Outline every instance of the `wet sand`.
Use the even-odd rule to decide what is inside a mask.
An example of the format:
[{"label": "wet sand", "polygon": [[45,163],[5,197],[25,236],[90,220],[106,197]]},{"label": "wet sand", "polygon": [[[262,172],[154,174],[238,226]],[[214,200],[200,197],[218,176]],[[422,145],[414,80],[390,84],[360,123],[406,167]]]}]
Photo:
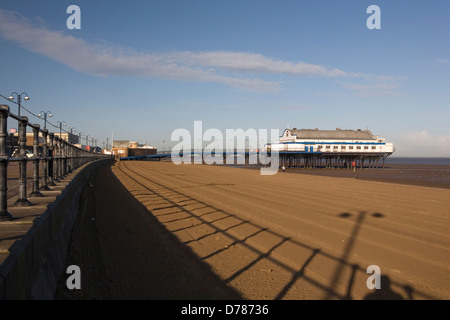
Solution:
[{"label": "wet sand", "polygon": [[[177,166],[169,162],[122,162],[94,176],[89,192],[94,198],[79,223],[75,230],[68,263],[80,263],[79,256],[85,256],[82,270],[97,266],[93,275],[86,271],[85,288],[76,298],[61,285],[57,299],[81,298],[90,299],[128,298],[153,299],[190,299],[291,299],[295,300],[350,299],[450,299],[450,189],[436,185],[432,177],[421,186],[415,185],[422,174],[434,175],[429,168],[422,168],[421,173],[415,168],[391,168],[358,171],[356,180],[351,170],[318,170],[304,174],[304,169],[294,169],[271,176],[261,176],[258,171],[224,166],[184,165]],[[369,290],[366,284],[368,277],[367,268],[372,265],[380,266],[381,290]],[[101,288],[88,289],[90,283],[101,283]],[[403,183],[391,183],[407,176],[415,179],[403,179]],[[186,294],[188,289],[197,294]]]},{"label": "wet sand", "polygon": [[353,178],[365,180],[404,184],[442,188],[446,188],[450,189],[450,165],[415,164],[387,164],[385,167],[373,168],[366,167],[362,170],[359,168],[354,171],[350,169],[316,169],[288,168],[285,172],[290,173],[307,174],[319,176],[324,176],[348,178]]}]

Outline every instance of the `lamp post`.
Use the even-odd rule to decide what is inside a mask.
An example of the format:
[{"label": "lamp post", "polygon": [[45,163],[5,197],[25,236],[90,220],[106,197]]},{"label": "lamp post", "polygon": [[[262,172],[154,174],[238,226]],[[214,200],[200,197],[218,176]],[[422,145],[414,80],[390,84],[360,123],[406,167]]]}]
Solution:
[{"label": "lamp post", "polygon": [[68,128],[70,131],[70,136],[68,136],[68,140],[66,140],[70,143],[73,143],[70,141],[74,140],[72,138],[73,132],[76,132],[76,128],[74,127],[70,127]]},{"label": "lamp post", "polygon": [[18,92],[13,92],[8,99],[12,101],[14,100],[13,94],[14,96],[14,93],[17,97],[18,109],[18,116],[20,117],[21,99],[22,95],[24,95],[24,100],[29,101],[27,100],[31,100],[30,99],[26,92],[22,92],[21,94],[16,93]]},{"label": "lamp post", "polygon": [[[18,109],[18,116],[20,119],[20,115],[21,101],[22,95],[24,95],[24,100],[29,101],[27,100],[31,100],[26,92],[21,92],[23,93],[19,94],[16,92],[12,92],[8,99],[11,101],[14,101],[14,99],[13,95],[16,95],[17,99]],[[22,128],[23,127],[19,125],[18,132],[18,137],[22,136],[20,131]],[[25,129],[26,131],[26,127],[25,125]]]},{"label": "lamp post", "polygon": [[53,116],[51,112],[52,111],[43,112],[42,110],[38,115],[39,118],[42,118],[43,115],[44,119],[44,129],[46,129],[47,117],[48,114],[48,117],[52,117]]},{"label": "lamp post", "polygon": [[64,121],[60,122],[62,121],[57,121],[56,124],[59,125],[60,132],[59,136],[61,140],[62,138],[62,126],[66,126],[66,123]]}]

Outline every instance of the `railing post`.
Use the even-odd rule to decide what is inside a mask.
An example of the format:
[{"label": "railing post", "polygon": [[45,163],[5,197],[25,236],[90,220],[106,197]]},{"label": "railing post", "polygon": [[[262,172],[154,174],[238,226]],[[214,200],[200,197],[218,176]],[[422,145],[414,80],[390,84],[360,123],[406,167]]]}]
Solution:
[{"label": "railing post", "polygon": [[48,162],[48,167],[47,171],[49,180],[48,183],[49,186],[55,186],[54,179],[54,168],[55,164],[54,157],[54,151],[55,147],[54,142],[54,133],[49,133],[50,147],[48,150],[47,156]]},{"label": "railing post", "polygon": [[51,190],[48,186],[48,171],[49,153],[49,149],[47,143],[48,136],[48,132],[47,128],[42,130],[43,136],[43,144],[42,148],[43,162],[43,179],[42,177],[43,182],[41,188],[40,186],[40,190]]},{"label": "railing post", "polygon": [[65,143],[63,138],[61,138],[60,143],[60,178],[61,180],[64,176],[65,178]]},{"label": "railing post", "polygon": [[32,197],[41,197],[43,196],[41,192],[39,190],[39,170],[40,154],[38,154],[39,150],[38,151],[39,145],[39,134],[40,128],[39,124],[35,124],[33,127],[33,160],[32,158],[33,164],[33,189],[29,196]]},{"label": "railing post", "polygon": [[27,185],[26,170],[27,161],[26,146],[26,130],[28,121],[28,117],[22,116],[19,121],[19,154],[21,158],[19,162],[19,197],[15,204],[17,206],[27,206],[31,205],[30,201],[27,198],[26,190],[27,188],[26,183]]},{"label": "railing post", "polygon": [[60,142],[61,152],[60,154],[61,158],[61,164],[60,173],[61,179],[65,177],[66,174],[65,169],[65,142],[63,138],[62,137]]},{"label": "railing post", "polygon": [[63,146],[64,154],[64,175],[65,177],[68,173],[69,172],[68,167],[68,141],[64,141],[64,148]]},{"label": "railing post", "polygon": [[13,219],[12,215],[8,212],[7,207],[7,176],[8,156],[6,150],[7,124],[7,118],[9,114],[9,105],[0,105],[0,221],[7,221]]},{"label": "railing post", "polygon": [[68,141],[67,146],[67,155],[68,159],[67,164],[67,172],[68,174],[72,172],[71,167],[71,143],[70,145]]},{"label": "railing post", "polygon": [[53,138],[55,139],[54,146],[55,146],[54,151],[54,156],[53,154],[54,162],[53,160],[54,165],[53,172],[53,181],[56,182],[60,182],[59,177],[60,179],[60,138],[56,136]]},{"label": "railing post", "polygon": [[69,159],[68,166],[68,172],[71,173],[73,172],[74,160],[73,162],[74,150],[74,146],[72,144],[68,144],[68,155]]},{"label": "railing post", "polygon": [[63,179],[64,173],[64,169],[63,154],[64,156],[63,149],[63,141],[62,137],[59,137],[58,143],[58,147],[59,153],[58,151],[59,156],[59,160],[58,169],[59,169],[58,174],[58,179],[61,180]]}]

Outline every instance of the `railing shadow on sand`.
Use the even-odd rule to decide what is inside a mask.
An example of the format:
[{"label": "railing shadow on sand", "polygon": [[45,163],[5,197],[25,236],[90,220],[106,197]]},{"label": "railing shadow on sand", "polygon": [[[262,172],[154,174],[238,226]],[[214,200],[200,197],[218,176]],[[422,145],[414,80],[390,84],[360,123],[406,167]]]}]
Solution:
[{"label": "railing shadow on sand", "polygon": [[[207,237],[220,235],[233,241],[228,245],[199,258],[203,261],[221,253],[236,245],[240,245],[251,251],[256,257],[222,280],[226,283],[229,283],[261,261],[266,260],[275,264],[290,274],[290,278],[272,299],[277,300],[286,298],[287,293],[298,280],[304,280],[324,294],[321,299],[328,300],[333,299],[350,300],[354,299],[352,292],[357,275],[367,278],[366,269],[357,264],[349,262],[352,250],[357,240],[359,231],[369,213],[364,211],[354,214],[346,212],[341,213],[337,216],[344,219],[357,218],[340,257],[326,252],[320,248],[308,245],[239,217],[233,214],[159,183],[130,169],[122,162],[118,167],[139,185],[139,189],[129,191],[136,197],[145,196],[146,201],[141,201],[145,207],[152,206],[150,213],[159,219],[164,216],[166,218],[176,214],[183,213],[185,217],[165,220],[163,224],[167,224],[187,219],[196,220],[189,226],[171,230],[172,233],[200,226],[206,226],[212,231],[195,239],[180,242],[186,245]],[[367,295],[362,299],[383,299],[387,300],[402,299],[436,299],[429,294],[413,288],[407,284],[397,282],[384,275],[381,279],[383,286],[383,290],[375,290]],[[337,264],[332,273],[331,281],[320,281],[310,275],[304,270],[317,258],[322,258],[330,260]],[[287,244],[307,253],[302,255],[302,262],[298,263],[298,269],[292,266],[273,254],[276,249]],[[276,239],[272,245],[264,250],[252,243],[252,238],[262,234],[269,236]],[[232,230],[243,225],[251,226],[252,232],[238,237]],[[226,227],[219,227],[214,224],[220,221],[228,220],[233,223]],[[346,283],[345,293],[339,286],[344,276],[350,274]],[[383,218],[384,214],[376,212],[370,215],[375,218]],[[211,220],[206,219],[213,214],[220,216]],[[158,211],[166,211],[172,209],[172,211],[159,214]],[[130,171],[131,175],[125,172]],[[202,213],[198,213],[201,209]]]}]

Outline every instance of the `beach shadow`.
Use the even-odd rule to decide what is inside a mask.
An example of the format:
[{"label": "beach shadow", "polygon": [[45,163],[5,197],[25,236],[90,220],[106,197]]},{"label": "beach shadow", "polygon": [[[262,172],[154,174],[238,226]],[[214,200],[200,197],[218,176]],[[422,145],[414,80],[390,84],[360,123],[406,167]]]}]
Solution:
[{"label": "beach shadow", "polygon": [[16,236],[12,236],[8,237],[0,238],[0,241],[13,240],[18,240],[23,238],[23,235],[18,235]]},{"label": "beach shadow", "polygon": [[[404,300],[403,296],[392,289],[392,282],[389,276],[385,275],[380,275],[381,289],[372,289],[375,290],[364,297],[364,300]],[[360,211],[357,216],[356,222],[347,242],[347,245],[341,258],[342,261],[348,262],[349,257],[356,241],[360,229],[367,215],[366,211]],[[347,292],[343,300],[353,300],[351,293],[355,277],[358,270],[363,270],[359,265],[355,264],[351,266],[352,269],[350,279],[348,283]],[[413,289],[410,285],[399,286],[404,290],[406,295],[409,300],[413,300]],[[341,266],[336,269],[331,286],[333,287],[343,272]],[[378,212],[374,212],[369,216],[377,219],[386,217],[385,215]],[[337,215],[342,218],[349,218],[353,216],[351,213],[345,212]]]},{"label": "beach shadow", "polygon": [[[158,182],[150,176],[143,175],[124,163],[117,167],[139,186],[132,194],[141,194],[147,196],[142,199],[143,206],[147,205],[156,209],[145,209],[154,217],[154,221],[168,232],[189,231],[191,236],[195,234],[192,238],[180,242],[173,233],[173,238],[192,252],[188,245],[209,237],[225,238],[229,240],[228,244],[196,258],[206,264],[206,260],[222,254],[226,254],[237,245],[251,253],[247,258],[236,262],[231,273],[222,278],[223,285],[229,286],[232,281],[251,269],[257,269],[258,263],[272,263],[290,275],[273,296],[274,300],[289,298],[289,292],[300,280],[324,292],[326,299],[352,299],[352,291],[357,274],[362,273],[366,276],[366,269],[350,262],[351,254],[358,237],[361,227],[366,219],[380,219],[385,217],[383,213],[361,211],[357,213],[344,212],[336,216],[340,219],[356,219],[341,256],[337,256],[280,234],[273,230],[258,225],[182,192],[179,188],[172,188]],[[329,283],[316,279],[306,272],[307,268],[318,257],[323,258],[337,262],[337,266],[333,273]],[[297,268],[276,256],[277,251],[286,245],[302,253]],[[338,288],[338,283],[350,270],[350,275],[345,292]],[[254,241],[257,237],[272,238],[271,244],[266,244],[263,248]],[[241,231],[237,237],[236,229],[246,225],[246,231]],[[178,228],[175,224],[170,228],[171,223],[177,223],[183,221],[187,222]],[[209,230],[202,234],[194,232],[197,228]],[[432,298],[421,292],[422,297]]]},{"label": "beach shadow", "polygon": [[[356,221],[352,230],[348,238],[345,242],[346,244],[344,248],[343,253],[339,260],[343,262],[338,265],[333,274],[332,279],[330,285],[333,290],[328,291],[327,295],[325,297],[326,300],[332,299],[332,292],[336,289],[339,279],[342,277],[347,265],[352,251],[358,236],[360,230],[367,213],[366,211],[360,211],[356,217]],[[351,299],[351,290],[353,283],[354,273],[356,272],[355,265],[351,265],[352,273],[347,292],[343,299]],[[337,215],[340,217],[346,219],[353,217],[353,214],[346,212]]]},{"label": "beach shadow", "polygon": [[380,289],[372,289],[373,291],[365,296],[363,300],[404,300],[404,297],[392,289],[392,286],[391,281],[389,276],[385,275],[381,275],[380,277],[381,287]]},{"label": "beach shadow", "polygon": [[242,300],[240,293],[225,283],[210,269],[209,265],[198,259],[189,247],[183,244],[156,219],[123,185],[112,171],[110,166],[103,166],[95,169],[90,179],[95,187],[86,187],[83,193],[85,198],[80,205],[81,210],[78,215],[65,265],[78,265],[83,269],[82,290],[68,290],[65,286],[65,274],[61,276],[55,298],[59,300],[101,300],[105,299],[134,300],[159,300],[163,299],[174,300]]}]

